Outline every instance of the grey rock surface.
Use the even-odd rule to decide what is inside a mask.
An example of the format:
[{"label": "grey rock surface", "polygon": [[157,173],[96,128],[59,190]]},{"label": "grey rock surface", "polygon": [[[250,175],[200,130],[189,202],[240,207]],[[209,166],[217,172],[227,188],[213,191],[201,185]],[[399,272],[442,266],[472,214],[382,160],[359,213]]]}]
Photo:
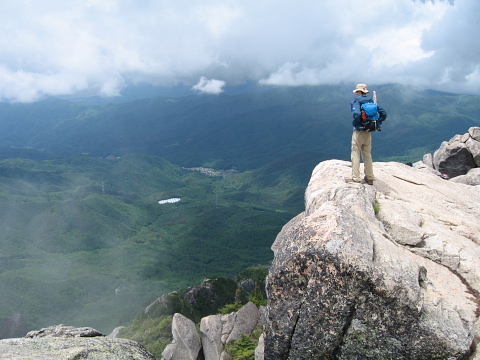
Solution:
[{"label": "grey rock surface", "polygon": [[228,344],[237,341],[241,338],[242,334],[250,335],[253,331],[257,325],[260,318],[260,313],[256,305],[251,302],[246,303],[240,310],[236,312],[232,322],[233,323],[233,327],[227,338],[226,343]]},{"label": "grey rock surface", "polygon": [[344,180],[351,172],[350,162],[332,160],[321,163],[315,168],[305,194],[306,210],[285,225],[272,246],[275,256],[267,281],[269,299],[267,323],[265,333],[265,359],[384,359],[466,359],[478,340],[478,308],[480,288],[480,192],[474,187],[443,180],[429,171],[396,163],[374,163],[376,180],[373,186],[362,184],[346,184]]},{"label": "grey rock surface", "polygon": [[480,142],[480,127],[470,127],[468,131],[469,135],[475,140]]},{"label": "grey rock surface", "polygon": [[201,321],[200,330],[203,349],[205,360],[219,360],[223,351],[222,334],[223,326],[222,319],[222,315],[213,315],[203,318]]},{"label": "grey rock surface", "polygon": [[443,142],[438,150],[433,154],[433,160],[434,168],[443,174],[447,174],[451,177],[467,174],[470,169],[477,167],[476,166],[474,159],[466,144],[460,141],[461,139],[456,138],[448,142]]},{"label": "grey rock surface", "polygon": [[422,160],[425,165],[428,166],[433,169],[434,168],[433,159],[433,155],[430,153],[424,155]]},{"label": "grey rock surface", "polygon": [[265,349],[264,340],[264,334],[262,334],[259,339],[259,342],[257,347],[255,351],[255,360],[264,360],[264,347]]},{"label": "grey rock surface", "polygon": [[31,331],[26,334],[25,338],[41,338],[45,337],[52,338],[57,337],[61,338],[82,337],[89,337],[106,336],[92,327],[77,327],[60,324],[60,325],[53,326],[36,331]]},{"label": "grey rock surface", "polygon": [[249,302],[238,311],[228,315],[213,315],[203,318],[201,321],[200,329],[205,360],[216,360],[228,358],[226,351],[224,346],[240,339],[242,334],[251,335],[254,330],[265,322],[265,317],[261,315],[265,310],[265,308],[258,309],[253,303]]},{"label": "grey rock surface", "polygon": [[480,168],[474,168],[469,171],[466,175],[462,175],[454,178],[449,181],[453,182],[460,183],[471,186],[476,186],[480,185]]},{"label": "grey rock surface", "polygon": [[162,359],[169,360],[177,360],[181,359],[188,360],[197,360],[202,346],[201,341],[194,322],[177,312],[173,318],[172,327],[173,343],[167,346],[167,347],[162,354]]},{"label": "grey rock surface", "polygon": [[96,330],[89,328],[77,328],[63,325],[59,325],[38,331],[28,333],[28,337],[11,339],[0,340],[0,359],[21,360],[19,359],[38,360],[64,360],[71,359],[106,360],[116,359],[117,360],[155,360],[155,357],[148,352],[143,346],[134,341],[123,339],[112,339],[104,336]]},{"label": "grey rock surface", "polygon": [[448,141],[443,142],[438,150],[433,154],[425,154],[421,162],[414,164],[418,167],[425,166],[439,172],[439,174],[446,174],[451,178],[464,175],[468,173],[472,169],[480,166],[480,127],[470,127],[468,132],[462,135],[456,135]]},{"label": "grey rock surface", "polygon": [[472,155],[476,166],[480,166],[480,141],[473,139],[475,138],[469,137],[467,141],[465,143],[467,148],[470,152]]}]

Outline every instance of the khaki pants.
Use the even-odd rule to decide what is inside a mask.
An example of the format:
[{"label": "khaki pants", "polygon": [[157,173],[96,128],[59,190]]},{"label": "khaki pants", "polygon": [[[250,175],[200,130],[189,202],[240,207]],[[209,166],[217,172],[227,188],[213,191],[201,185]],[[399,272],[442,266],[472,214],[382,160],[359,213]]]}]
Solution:
[{"label": "khaki pants", "polygon": [[351,158],[352,164],[352,180],[359,182],[362,180],[360,174],[360,156],[362,156],[364,164],[364,168],[365,176],[368,180],[373,180],[375,179],[373,171],[373,162],[371,154],[372,146],[372,132],[353,130],[352,141]]}]

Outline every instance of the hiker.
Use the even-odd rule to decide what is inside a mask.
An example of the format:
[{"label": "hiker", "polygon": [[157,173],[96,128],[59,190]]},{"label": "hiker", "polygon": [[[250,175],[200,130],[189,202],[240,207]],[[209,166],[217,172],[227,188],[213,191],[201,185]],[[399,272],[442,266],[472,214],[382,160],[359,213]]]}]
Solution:
[{"label": "hiker", "polygon": [[375,179],[373,171],[373,162],[371,153],[372,147],[372,132],[376,130],[380,130],[381,123],[386,119],[387,115],[384,109],[377,105],[377,120],[371,122],[365,119],[365,114],[363,114],[364,118],[362,120],[362,105],[366,103],[374,103],[369,91],[366,84],[358,84],[353,91],[357,96],[351,104],[351,108],[353,115],[353,129],[351,153],[352,169],[352,177],[345,179],[348,182],[361,183],[360,170],[360,153],[363,159],[365,176],[364,179],[367,184],[372,185]]}]

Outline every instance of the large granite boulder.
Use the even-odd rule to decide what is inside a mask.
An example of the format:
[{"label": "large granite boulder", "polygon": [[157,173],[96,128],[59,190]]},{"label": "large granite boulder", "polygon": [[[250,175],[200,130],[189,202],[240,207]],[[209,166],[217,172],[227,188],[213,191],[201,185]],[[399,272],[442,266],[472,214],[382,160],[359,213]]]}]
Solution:
[{"label": "large granite boulder", "polygon": [[466,359],[478,341],[476,329],[480,288],[480,192],[475,188],[447,181],[431,172],[397,163],[374,163],[376,179],[374,186],[363,184],[346,184],[344,180],[351,172],[350,162],[332,160],[319,164],[315,169],[305,195],[306,210],[284,226],[272,247],[275,256],[267,281],[269,301],[264,343],[265,360],[300,359],[379,359],[385,360],[442,359]]},{"label": "large granite boulder", "polygon": [[176,313],[173,318],[172,327],[173,342],[167,346],[162,354],[162,359],[169,360],[177,360],[181,359],[188,360],[195,360],[199,359],[200,351],[202,347],[200,337],[197,332],[196,327],[194,322],[179,313]]},{"label": "large granite boulder", "polygon": [[54,360],[77,359],[100,360],[109,360],[113,359],[120,360],[155,360],[155,357],[148,352],[143,346],[134,341],[123,339],[114,339],[108,338],[94,329],[90,328],[77,328],[63,325],[59,325],[37,331],[29,332],[25,338],[19,338],[0,340],[0,358],[5,359]]},{"label": "large granite boulder", "polygon": [[438,174],[446,174],[450,178],[467,174],[472,169],[480,166],[480,127],[472,127],[463,135],[456,135],[447,142],[443,142],[438,150],[433,154],[425,154],[422,161],[423,164],[440,173]]},{"label": "large granite boulder", "polygon": [[234,313],[229,316],[232,318],[225,322],[226,326],[225,327],[227,337],[226,338],[225,343],[228,344],[240,340],[241,336],[244,334],[250,335],[255,329],[259,321],[260,317],[260,312],[256,305],[251,302],[249,302],[235,313]]},{"label": "large granite boulder", "polygon": [[225,346],[240,339],[243,334],[250,335],[260,323],[261,319],[261,311],[251,301],[241,308],[238,312],[227,315],[213,315],[203,318],[201,321],[200,329],[205,360],[218,360],[226,357]]},{"label": "large granite boulder", "polygon": [[438,150],[433,154],[433,160],[434,168],[443,174],[447,174],[449,177],[453,177],[466,174],[471,169],[476,167],[474,159],[466,144],[458,138],[449,142],[443,142]]}]

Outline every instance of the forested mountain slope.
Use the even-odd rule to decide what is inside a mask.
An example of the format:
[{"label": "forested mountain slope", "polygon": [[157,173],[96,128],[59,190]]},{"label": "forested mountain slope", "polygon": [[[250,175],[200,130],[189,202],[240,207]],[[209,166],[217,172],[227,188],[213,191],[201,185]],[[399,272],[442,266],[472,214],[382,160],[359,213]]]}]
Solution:
[{"label": "forested mountain slope", "polygon": [[[116,326],[128,323],[142,307],[164,293],[199,282],[212,275],[233,276],[251,265],[268,264],[272,257],[270,246],[280,228],[302,205],[304,188],[294,172],[284,168],[280,171],[268,168],[225,176],[211,176],[176,166],[161,158],[145,155],[129,155],[122,158],[104,159],[81,156],[63,159],[38,161],[21,159],[2,160],[0,166],[0,322],[18,312],[26,318],[29,330],[60,323],[89,324],[107,333]],[[175,203],[157,203],[172,198],[181,199]]]},{"label": "forested mountain slope", "polygon": [[[305,151],[314,152],[319,161],[334,158],[348,159],[351,128],[350,101],[354,98],[349,86],[322,86],[318,87],[280,88],[258,93],[213,96],[197,95],[174,99],[159,98],[145,99],[119,104],[94,105],[83,102],[68,102],[64,100],[49,99],[33,104],[0,104],[0,147],[9,148],[7,154],[11,158],[12,148],[40,150],[44,156],[76,155],[86,153],[96,156],[123,156],[130,153],[144,153],[163,157],[176,164],[184,166],[208,166],[226,169],[236,167],[241,170],[254,169],[294,153]],[[480,104],[480,97],[417,90],[396,85],[384,85],[376,88],[379,102],[388,112],[388,118],[381,133],[376,134],[374,154],[377,161],[389,158],[413,159],[437,148],[440,142],[470,127],[479,125],[478,111]]]}]

